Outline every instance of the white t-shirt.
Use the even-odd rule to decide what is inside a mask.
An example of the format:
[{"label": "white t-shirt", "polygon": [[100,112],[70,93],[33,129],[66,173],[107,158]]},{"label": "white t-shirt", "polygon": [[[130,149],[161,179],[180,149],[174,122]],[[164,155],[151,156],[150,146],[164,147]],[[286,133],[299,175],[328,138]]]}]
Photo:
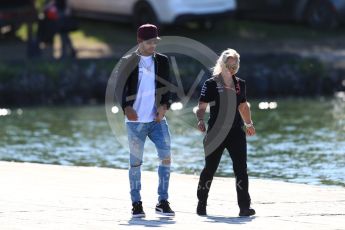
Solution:
[{"label": "white t-shirt", "polygon": [[125,122],[129,122],[143,122],[141,123],[151,122],[155,120],[157,109],[155,105],[155,70],[154,61],[152,56],[140,56],[139,68],[138,85],[138,89],[136,99],[133,105],[133,108],[136,112],[138,116],[138,121],[129,121],[126,116]]}]

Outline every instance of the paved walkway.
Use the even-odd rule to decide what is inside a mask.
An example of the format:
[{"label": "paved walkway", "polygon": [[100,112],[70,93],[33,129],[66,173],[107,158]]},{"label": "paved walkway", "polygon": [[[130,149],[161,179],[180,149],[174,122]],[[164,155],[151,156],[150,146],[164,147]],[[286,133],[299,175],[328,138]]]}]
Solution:
[{"label": "paved walkway", "polygon": [[289,229],[310,229],[315,230],[328,229],[345,229],[345,189],[340,187],[313,186],[258,179],[250,179],[250,189],[254,207],[258,214],[251,218],[238,218],[238,209],[236,203],[235,187],[233,178],[216,178],[213,184],[209,200],[208,217],[200,217],[195,215],[197,176],[176,174],[172,174],[171,179],[170,198],[171,204],[176,213],[176,218],[160,217],[153,212],[156,201],[157,175],[153,172],[143,172],[143,204],[147,215],[146,219],[131,219],[130,212],[130,204],[128,188],[127,171],[123,170],[103,168],[59,166],[23,163],[0,162],[0,230],[19,229],[49,230],[54,229],[74,230],[79,229],[115,230],[120,229],[149,229],[157,227],[162,227],[168,229],[252,229],[278,230]]}]

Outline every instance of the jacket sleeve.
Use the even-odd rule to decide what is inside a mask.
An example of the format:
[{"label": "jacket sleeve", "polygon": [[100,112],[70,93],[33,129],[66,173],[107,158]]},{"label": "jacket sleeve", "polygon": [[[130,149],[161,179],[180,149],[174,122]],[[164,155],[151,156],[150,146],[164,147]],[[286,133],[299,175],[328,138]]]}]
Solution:
[{"label": "jacket sleeve", "polygon": [[124,113],[124,108],[129,105],[130,105],[129,101],[126,99],[127,97],[128,86],[129,78],[130,77],[126,67],[127,65],[127,61],[125,58],[121,58],[117,69],[115,73],[116,84],[115,85],[115,96],[118,103],[120,104],[123,111]]},{"label": "jacket sleeve", "polygon": [[172,102],[172,83],[170,75],[170,66],[169,61],[167,57],[165,57],[162,62],[162,76],[166,82],[166,84],[164,84],[165,89],[166,87],[166,92],[162,94],[160,102],[161,106],[165,104],[169,110]]}]

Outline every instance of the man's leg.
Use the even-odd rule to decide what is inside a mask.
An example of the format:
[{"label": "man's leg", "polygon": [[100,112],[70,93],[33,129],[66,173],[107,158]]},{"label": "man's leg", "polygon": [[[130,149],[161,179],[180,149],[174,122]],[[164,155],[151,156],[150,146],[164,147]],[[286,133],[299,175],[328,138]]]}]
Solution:
[{"label": "man's leg", "polygon": [[152,142],[155,144],[160,162],[158,168],[159,181],[158,194],[159,196],[158,201],[164,200],[168,200],[168,192],[170,176],[171,156],[171,142],[169,129],[166,120],[162,120],[162,121],[158,123],[152,121],[150,131],[148,135]]},{"label": "man's leg", "polygon": [[170,208],[170,204],[168,201],[168,192],[170,176],[171,154],[171,147],[170,134],[168,126],[166,120],[162,120],[162,121],[158,123],[153,121],[150,128],[149,137],[154,143],[156,147],[158,154],[160,160],[158,170],[159,179],[158,194],[159,195],[158,200],[159,201],[155,208],[156,212],[162,215],[169,216],[174,216],[175,212]]},{"label": "man's leg", "polygon": [[140,191],[141,189],[141,168],[143,156],[144,146],[147,134],[147,128],[144,123],[128,122],[126,124],[128,135],[128,139],[130,152],[129,169],[130,192],[131,196],[132,203],[136,202],[141,201]]},{"label": "man's leg", "polygon": [[60,32],[62,46],[61,49],[61,58],[70,57],[75,57],[75,51],[73,47],[73,45],[68,33],[66,32]]}]

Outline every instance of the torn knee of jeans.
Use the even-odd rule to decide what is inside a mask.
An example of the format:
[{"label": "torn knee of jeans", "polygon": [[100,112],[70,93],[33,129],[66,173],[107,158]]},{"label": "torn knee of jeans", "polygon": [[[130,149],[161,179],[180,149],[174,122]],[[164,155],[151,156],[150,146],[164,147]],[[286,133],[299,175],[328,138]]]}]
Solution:
[{"label": "torn knee of jeans", "polygon": [[169,157],[164,159],[160,162],[164,165],[170,165],[171,163],[171,158]]},{"label": "torn knee of jeans", "polygon": [[130,168],[140,167],[142,164],[142,162],[135,162],[136,163],[129,165],[132,167]]}]

